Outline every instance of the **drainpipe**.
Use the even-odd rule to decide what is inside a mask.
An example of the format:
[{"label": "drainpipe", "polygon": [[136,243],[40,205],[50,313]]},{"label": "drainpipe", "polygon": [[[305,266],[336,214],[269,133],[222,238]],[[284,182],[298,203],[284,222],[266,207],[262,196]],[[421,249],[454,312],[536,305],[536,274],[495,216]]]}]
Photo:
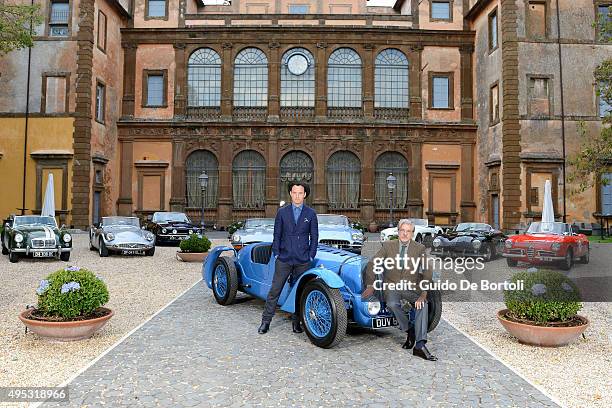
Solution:
[{"label": "drainpipe", "polygon": [[566,222],[566,152],[565,129],[564,97],[563,78],[563,70],[562,59],[561,44],[560,19],[559,0],[556,0],[557,31],[558,35],[557,39],[558,49],[559,68],[560,88],[561,117],[562,154],[563,158],[562,170],[563,184],[563,222]]},{"label": "drainpipe", "polygon": [[[27,165],[27,153],[28,133],[29,111],[30,80],[31,68],[31,51],[32,47],[30,45],[28,48],[28,63],[27,74],[26,97],[24,141],[23,162],[23,169],[22,192],[22,198],[21,215],[25,215],[26,187]],[[31,16],[30,20],[29,33],[32,37],[33,27],[33,21]],[[31,5],[34,6],[34,0],[31,0]]]}]

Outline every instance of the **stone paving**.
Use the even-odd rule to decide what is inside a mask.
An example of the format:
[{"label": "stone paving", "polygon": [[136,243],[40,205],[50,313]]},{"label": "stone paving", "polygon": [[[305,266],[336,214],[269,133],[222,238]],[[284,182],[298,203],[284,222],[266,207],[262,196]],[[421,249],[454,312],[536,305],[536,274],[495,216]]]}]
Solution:
[{"label": "stone paving", "polygon": [[70,399],[68,403],[46,403],[45,407],[66,406],[83,407],[111,406],[176,407],[207,406],[229,407],[268,406],[323,406],[496,407],[557,406],[556,404],[444,321],[430,335],[430,350],[441,359],[433,363],[418,359],[399,347],[405,338],[398,329],[377,332],[361,329],[351,329],[345,340],[333,349],[325,350],[312,345],[305,334],[293,334],[288,314],[279,312],[273,321],[270,333],[258,336],[257,330],[264,302],[241,295],[236,304],[226,307],[218,305],[204,282],[200,282],[76,378],[69,385]]}]

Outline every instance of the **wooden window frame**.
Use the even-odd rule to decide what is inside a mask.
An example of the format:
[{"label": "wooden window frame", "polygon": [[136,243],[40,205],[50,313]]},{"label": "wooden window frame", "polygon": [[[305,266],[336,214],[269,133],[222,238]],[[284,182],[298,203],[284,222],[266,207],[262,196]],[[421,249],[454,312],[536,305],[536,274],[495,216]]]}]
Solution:
[{"label": "wooden window frame", "polygon": [[[493,52],[499,48],[499,17],[498,8],[496,7],[489,13],[488,18],[488,45],[489,53]],[[495,46],[492,46],[492,27],[491,25],[492,21],[494,15],[496,19],[496,30],[497,34],[496,38],[497,40]]]},{"label": "wooden window frame", "polygon": [[60,41],[64,41],[71,37],[72,31],[72,8],[73,4],[72,0],[58,1],[54,2],[61,3],[69,3],[69,12],[67,26],[68,24],[68,32],[67,36],[50,36],[50,18],[52,10],[52,4],[54,1],[50,0],[46,3],[48,4],[48,9],[46,13],[45,20],[45,29],[44,36],[50,39],[56,39]]},{"label": "wooden window frame", "polygon": [[69,113],[69,107],[70,85],[70,72],[42,72],[41,98],[41,103],[40,112],[46,115],[46,108],[47,86],[47,79],[50,77],[64,77],[66,82],[65,108],[65,111],[62,113],[49,113],[49,115],[60,115]]},{"label": "wooden window frame", "polygon": [[[107,25],[108,18],[106,14],[101,10],[98,10],[97,29],[96,44],[98,49],[102,52],[106,54],[107,36],[107,29],[108,23]],[[104,15],[104,29],[103,33],[104,35],[103,40],[104,38],[104,45],[102,48],[100,45],[100,39],[101,39],[100,35],[101,31],[100,22],[100,15]]]},{"label": "wooden window frame", "polygon": [[[428,71],[428,110],[446,110],[450,111],[455,109],[454,104],[454,72],[450,71],[446,72],[442,72]],[[433,77],[447,77],[449,84],[448,92],[449,100],[449,107],[433,107]]]},{"label": "wooden window frame", "polygon": [[[550,0],[526,0],[525,3],[525,17],[524,21],[525,29],[525,38],[532,40],[542,40],[549,39],[551,34],[550,23]],[[544,38],[530,36],[529,33],[528,21],[529,7],[532,3],[538,4],[542,4],[545,6],[544,15],[544,19],[545,29]],[[499,18],[498,21],[499,24]]]},{"label": "wooden window frame", "polygon": [[[144,69],[142,77],[142,95],[141,108],[168,108],[168,69],[158,69],[154,70]],[[162,105],[148,105],[148,76],[163,76],[163,98]]]},{"label": "wooden window frame", "polygon": [[[430,22],[453,22],[453,4],[454,0],[429,0],[429,18]],[[439,18],[434,18],[432,14],[433,14],[433,12],[432,7],[434,2],[437,3],[448,3],[449,5],[449,18],[445,19]]]},{"label": "wooden window frame", "polygon": [[171,0],[165,0],[165,15],[163,16],[149,16],[149,0],[145,0],[145,6],[144,19],[145,21],[152,20],[161,20],[168,21],[169,19],[169,1]]},{"label": "wooden window frame", "polygon": [[[106,98],[107,94],[106,90],[106,85],[101,79],[96,79],[96,87],[94,95],[94,115],[95,121],[105,126],[106,114]],[[103,87],[104,91],[102,102],[102,119],[98,118],[97,99],[97,90],[100,85]]]},{"label": "wooden window frame", "polygon": [[[500,122],[500,105],[499,94],[500,96],[499,87],[499,81],[495,81],[489,88],[489,126],[494,126]],[[493,88],[497,87],[497,118],[494,118],[493,93]]]},{"label": "wooden window frame", "polygon": [[[527,74],[527,115],[529,119],[550,119],[554,117],[554,81],[554,75],[548,74]],[[533,115],[531,108],[531,104],[530,83],[532,79],[546,79],[548,82],[548,89],[549,111],[548,115]]]}]

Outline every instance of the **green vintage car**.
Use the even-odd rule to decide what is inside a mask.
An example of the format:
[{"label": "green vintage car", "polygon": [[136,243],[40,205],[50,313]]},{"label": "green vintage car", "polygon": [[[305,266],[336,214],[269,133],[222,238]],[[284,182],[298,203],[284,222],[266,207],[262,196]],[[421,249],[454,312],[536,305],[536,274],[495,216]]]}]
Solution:
[{"label": "green vintage car", "polygon": [[20,256],[27,256],[37,258],[50,257],[54,257],[65,261],[69,260],[72,247],[72,236],[63,227],[58,229],[55,217],[32,215],[25,216],[12,216],[5,220],[1,238],[3,255],[9,255],[9,260],[13,263],[18,262]]}]

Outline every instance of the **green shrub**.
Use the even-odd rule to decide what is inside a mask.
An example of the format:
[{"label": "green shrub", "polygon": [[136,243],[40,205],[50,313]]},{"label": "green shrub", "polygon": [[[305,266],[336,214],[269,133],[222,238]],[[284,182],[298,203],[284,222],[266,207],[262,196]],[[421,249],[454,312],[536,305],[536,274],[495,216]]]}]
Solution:
[{"label": "green shrub", "polygon": [[523,281],[523,290],[504,290],[504,300],[507,307],[512,314],[518,318],[530,320],[541,324],[549,322],[565,321],[576,315],[581,308],[579,291],[575,284],[563,274],[556,271],[543,270],[532,272],[521,272],[514,274],[510,281],[514,282]]},{"label": "green shrub", "polygon": [[203,252],[208,252],[211,246],[210,240],[205,236],[200,236],[197,234],[192,234],[188,239],[180,242],[180,248],[182,252],[194,252],[198,253]]},{"label": "green shrub", "polygon": [[354,221],[351,225],[352,228],[360,231],[364,234],[367,230],[365,226],[358,221]]},{"label": "green shrub", "polygon": [[229,235],[233,234],[236,230],[241,229],[244,225],[244,221],[235,221],[227,227],[227,231]]},{"label": "green shrub", "polygon": [[392,235],[387,238],[390,240],[397,240],[399,239],[398,235]]},{"label": "green shrub", "polygon": [[46,279],[41,281],[39,287],[36,291],[38,295],[38,309],[44,316],[58,316],[64,318],[71,318],[88,315],[96,309],[108,302],[109,296],[108,290],[104,282],[92,272],[88,270],[76,267],[66,267],[55,272],[49,275]]}]

